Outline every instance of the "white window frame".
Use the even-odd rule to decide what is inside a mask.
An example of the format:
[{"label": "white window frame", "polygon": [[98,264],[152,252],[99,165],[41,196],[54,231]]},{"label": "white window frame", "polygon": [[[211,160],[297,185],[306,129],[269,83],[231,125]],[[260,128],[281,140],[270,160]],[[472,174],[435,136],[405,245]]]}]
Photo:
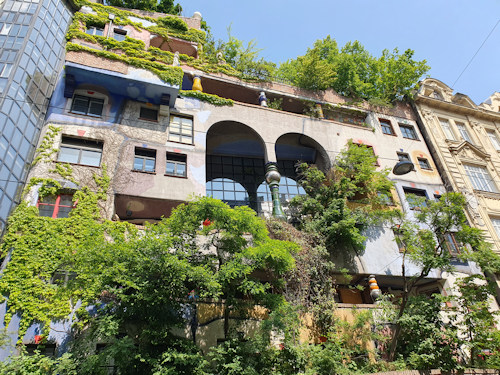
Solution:
[{"label": "white window frame", "polygon": [[[96,36],[94,35],[100,36],[104,36],[104,28],[94,27],[96,26],[86,27],[86,32],[89,36],[90,35]],[[98,29],[101,33],[99,35],[97,32]]]},{"label": "white window frame", "polygon": [[457,129],[458,129],[463,139],[473,144],[474,143],[469,133],[465,124],[460,122],[456,122]]},{"label": "white window frame", "polygon": [[[170,152],[166,152],[166,166],[165,175],[169,176],[186,178],[187,176],[187,156],[186,154],[182,154]],[[173,166],[174,171],[171,173],[167,171],[169,164]],[[184,168],[184,172],[179,174],[178,170],[178,166],[183,166]],[[182,161],[178,159],[180,159],[185,159]],[[174,160],[177,159],[179,160]]]},{"label": "white window frame", "polygon": [[[136,147],[134,151],[134,155],[133,168],[134,171],[149,173],[156,173],[157,163],[156,159],[157,157],[157,150],[153,149],[148,149],[144,148]],[[153,170],[148,170],[147,163],[145,162],[149,160],[154,162]],[[136,168],[136,160],[142,160],[142,165],[140,168]]]},{"label": "white window frame", "polygon": [[500,240],[500,218],[492,218],[490,217],[491,222],[497,236]]},{"label": "white window frame", "polygon": [[446,139],[455,140],[456,140],[456,138],[451,127],[449,120],[445,119],[439,119],[440,124],[443,131]]},{"label": "white window frame", "polygon": [[497,136],[495,131],[493,130],[487,130],[487,133],[490,140],[495,150],[500,151],[500,141]]},{"label": "white window frame", "polygon": [[[58,157],[57,161],[65,163],[75,164],[96,167],[100,167],[102,159],[103,147],[103,142],[98,140],[91,140],[74,137],[68,137],[63,135],[59,149]],[[100,154],[98,165],[86,163],[82,163],[82,158],[84,158],[84,153],[87,152],[98,153]],[[63,159],[64,151],[62,150],[74,150],[78,151],[77,162],[71,162]]]},{"label": "white window frame", "polygon": [[472,185],[475,190],[497,193],[498,189],[486,167],[479,166],[467,164],[464,164],[464,168],[467,176]]},{"label": "white window frame", "polygon": [[194,134],[194,123],[193,118],[170,114],[170,118],[169,125],[168,140],[174,142],[188,144],[193,144]]},{"label": "white window frame", "polygon": [[[113,29],[113,36],[112,36],[116,41],[121,42],[126,40],[126,36],[128,35],[128,31],[126,29],[122,29],[115,27]],[[117,37],[116,39],[116,35],[119,35],[118,39]]]}]

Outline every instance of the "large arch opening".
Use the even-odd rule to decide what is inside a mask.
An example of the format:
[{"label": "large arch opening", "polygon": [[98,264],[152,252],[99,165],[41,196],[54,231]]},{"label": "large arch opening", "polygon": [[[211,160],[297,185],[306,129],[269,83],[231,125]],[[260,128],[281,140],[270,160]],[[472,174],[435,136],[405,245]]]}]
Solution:
[{"label": "large arch opening", "polygon": [[206,186],[207,194],[228,203],[232,207],[236,206],[247,205],[259,213],[263,210],[256,194],[258,188],[265,178],[265,166],[266,158],[264,142],[260,136],[252,129],[244,124],[232,121],[223,121],[215,124],[210,128],[207,134],[206,161]]}]

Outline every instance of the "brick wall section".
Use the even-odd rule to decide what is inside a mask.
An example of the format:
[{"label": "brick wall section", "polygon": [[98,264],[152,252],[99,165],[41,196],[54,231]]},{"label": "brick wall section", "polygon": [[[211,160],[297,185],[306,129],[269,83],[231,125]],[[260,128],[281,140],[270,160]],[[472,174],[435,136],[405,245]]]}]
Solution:
[{"label": "brick wall section", "polygon": [[465,369],[467,370],[452,372],[448,372],[440,370],[423,370],[421,371],[417,370],[399,371],[383,372],[368,374],[369,375],[450,375],[454,374],[459,375],[479,375],[496,374],[500,374],[500,370],[484,369]]}]

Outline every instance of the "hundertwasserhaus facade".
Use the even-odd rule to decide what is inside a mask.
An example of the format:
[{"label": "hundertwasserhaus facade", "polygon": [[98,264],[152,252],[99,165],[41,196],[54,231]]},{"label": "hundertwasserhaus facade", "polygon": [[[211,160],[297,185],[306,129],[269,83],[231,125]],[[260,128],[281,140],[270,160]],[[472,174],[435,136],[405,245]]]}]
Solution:
[{"label": "hundertwasserhaus facade", "polygon": [[[242,81],[221,61],[213,67],[198,62],[203,34],[200,29],[201,14],[182,19],[184,26],[176,29],[163,15],[138,11],[108,10],[104,20],[95,5],[89,4],[81,9],[70,29],[63,76],[58,80],[41,130],[56,151],[31,169],[28,178],[39,177],[56,179],[62,187],[57,195],[40,199],[35,185],[24,198],[38,207],[40,215],[56,218],[67,217],[74,205],[72,193],[77,187],[74,182],[97,190],[93,176],[106,168],[111,180],[109,195],[101,211],[102,218],[130,222],[139,226],[168,216],[173,208],[197,195],[208,195],[222,200],[232,206],[247,205],[263,216],[287,217],[287,202],[296,195],[305,193],[298,181],[295,166],[298,161],[311,163],[326,171],[349,141],[369,146],[378,157],[379,168],[392,168],[400,161],[412,161],[415,170],[402,176],[391,174],[396,187],[388,200],[400,205],[411,215],[415,207],[405,198],[409,194],[437,200],[447,190],[417,122],[418,118],[411,105],[397,102],[393,108],[374,108],[365,103],[350,105],[347,99],[331,91],[313,92],[274,82],[263,83]],[[365,253],[350,259],[337,259],[338,268],[347,268],[354,278],[338,289],[338,307],[349,309],[355,306],[369,308],[374,306],[368,290],[362,292],[350,286],[365,282],[373,274],[382,291],[397,295],[401,289],[401,254],[392,228],[376,227],[369,232]],[[457,274],[451,275],[434,269],[420,284],[418,293],[450,293],[455,276],[481,272],[474,263],[456,261]],[[214,345],[222,334],[222,317],[213,316],[205,321],[200,321],[197,337],[204,348]],[[49,337],[55,351],[63,351],[69,325],[58,324]],[[73,181],[53,172],[56,165],[71,164]],[[32,327],[21,341],[26,344],[33,344],[38,327]],[[452,254],[460,251],[452,233],[448,236],[447,247]],[[156,26],[169,23],[169,39],[154,31]],[[265,105],[273,100],[282,100],[281,109],[273,109]],[[15,333],[20,318],[15,316],[7,329]],[[417,273],[417,266],[407,263],[408,273]],[[137,64],[137,56],[144,60]],[[18,339],[13,333],[12,343]]]}]

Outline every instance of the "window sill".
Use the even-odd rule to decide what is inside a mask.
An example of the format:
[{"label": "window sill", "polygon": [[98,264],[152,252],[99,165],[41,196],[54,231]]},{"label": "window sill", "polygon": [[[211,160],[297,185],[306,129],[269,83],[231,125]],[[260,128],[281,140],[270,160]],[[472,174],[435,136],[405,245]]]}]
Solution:
[{"label": "window sill", "polygon": [[405,137],[403,136],[404,139],[412,140],[416,141],[420,141],[420,139],[416,138],[417,139],[413,138]]},{"label": "window sill", "polygon": [[99,166],[101,165],[97,166],[90,165],[77,163],[66,162],[58,160],[55,161],[55,163],[63,164],[67,164],[76,166],[80,166],[94,168],[98,169],[102,168]]},{"label": "window sill", "polygon": [[385,135],[390,136],[397,137],[397,135],[395,134],[382,133]]},{"label": "window sill", "polygon": [[178,175],[170,174],[165,173],[164,176],[171,177],[173,177],[183,179],[187,179],[187,176],[182,176]]},{"label": "window sill", "polygon": [[155,123],[159,123],[158,119],[154,120],[153,119],[141,118],[139,116],[138,120],[143,121],[145,121]]},{"label": "window sill", "polygon": [[131,171],[136,173],[140,173],[152,175],[156,175],[156,172],[151,172],[147,171],[139,170],[132,169]]},{"label": "window sill", "polygon": [[174,141],[169,139],[168,142],[179,144],[187,145],[192,146],[194,146],[194,143],[189,143],[177,141]]},{"label": "window sill", "polygon": [[72,115],[81,116],[87,118],[97,119],[101,119],[103,118],[102,114],[98,116],[96,115],[92,115],[80,113],[73,112],[69,111],[68,114]]}]

